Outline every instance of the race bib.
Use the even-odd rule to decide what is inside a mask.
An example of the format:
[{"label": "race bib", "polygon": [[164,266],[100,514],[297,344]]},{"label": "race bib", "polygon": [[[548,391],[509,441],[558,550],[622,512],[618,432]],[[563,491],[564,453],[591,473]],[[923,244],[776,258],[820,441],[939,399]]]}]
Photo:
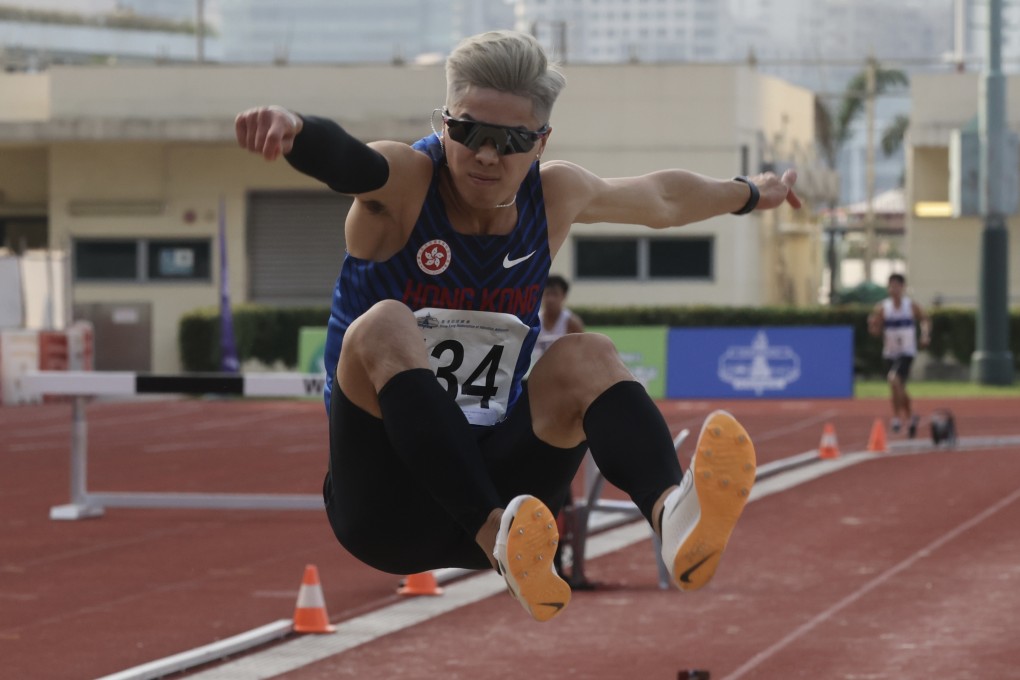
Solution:
[{"label": "race bib", "polygon": [[513,375],[522,347],[531,328],[514,315],[502,313],[430,308],[423,308],[414,313],[425,341],[431,368],[464,413],[470,423],[477,425],[493,425],[505,418]]}]

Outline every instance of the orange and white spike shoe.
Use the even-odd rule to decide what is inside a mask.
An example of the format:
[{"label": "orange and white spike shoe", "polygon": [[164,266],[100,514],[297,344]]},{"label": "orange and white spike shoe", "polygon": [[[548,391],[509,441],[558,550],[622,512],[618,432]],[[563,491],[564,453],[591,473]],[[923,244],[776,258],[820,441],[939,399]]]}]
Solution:
[{"label": "orange and white spike shoe", "polygon": [[753,445],[746,431],[731,414],[720,410],[710,414],[704,422],[691,463],[680,484],[665,500],[661,524],[662,556],[674,584],[681,590],[696,590],[707,584],[714,574],[736,523],[747,501],[755,479],[756,459]]},{"label": "orange and white spike shoe", "polygon": [[571,588],[555,571],[554,562],[559,536],[555,517],[542,501],[532,496],[522,495],[513,499],[503,514],[493,553],[500,573],[505,578],[509,591],[537,621],[547,621],[561,612],[570,601]]}]

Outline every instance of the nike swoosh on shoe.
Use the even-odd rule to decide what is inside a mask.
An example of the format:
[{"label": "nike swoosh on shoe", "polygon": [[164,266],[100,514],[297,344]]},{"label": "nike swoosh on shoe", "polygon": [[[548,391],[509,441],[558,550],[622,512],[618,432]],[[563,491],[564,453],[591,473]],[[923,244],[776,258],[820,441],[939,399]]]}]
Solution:
[{"label": "nike swoosh on shoe", "polygon": [[716,554],[713,552],[691,566],[679,576],[679,581],[685,583],[690,584],[691,582],[690,578],[693,573]]},{"label": "nike swoosh on shoe", "polygon": [[559,614],[570,601],[571,587],[554,571],[553,560],[559,537],[554,517],[549,509],[537,498],[530,496],[518,496],[509,503],[505,511],[497,535],[494,555],[511,594],[536,621],[546,621]]},{"label": "nike swoosh on shoe", "polygon": [[754,482],[756,463],[753,444],[742,426],[729,414],[723,411],[715,411],[706,418],[691,464],[681,484],[666,501],[661,528],[663,545],[662,556],[676,586],[682,590],[696,590],[707,584],[714,574],[736,523],[746,503]]}]

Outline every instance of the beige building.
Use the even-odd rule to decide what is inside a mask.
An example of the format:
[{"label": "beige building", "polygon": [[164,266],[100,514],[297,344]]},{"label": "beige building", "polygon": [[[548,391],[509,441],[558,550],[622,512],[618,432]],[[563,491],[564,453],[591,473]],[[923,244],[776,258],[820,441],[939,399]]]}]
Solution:
[{"label": "beige building", "polygon": [[[176,324],[187,310],[218,305],[219,256],[217,233],[222,200],[233,302],[328,304],[343,252],[342,222],[350,199],[328,192],[281,161],[272,164],[236,148],[233,115],[248,107],[270,102],[339,119],[358,138],[413,141],[429,132],[429,111],[442,105],[445,89],[442,67],[385,66],[289,67],[154,66],[150,67],[56,67],[40,74],[0,74],[0,239],[69,250],[75,313],[96,323],[98,367],[170,372],[179,370]],[[812,93],[737,65],[615,65],[568,67],[568,86],[553,115],[554,132],[545,157],[571,159],[606,177],[680,166],[718,177],[755,173],[762,167],[799,166],[801,196],[822,206],[836,182],[814,160],[814,101]],[[577,305],[764,304],[811,304],[817,300],[822,268],[820,232],[811,208],[796,213],[787,209],[746,217],[726,216],[679,229],[660,231],[629,225],[578,225],[552,267],[575,281],[571,299]]]},{"label": "beige building", "polygon": [[[908,264],[908,285],[911,295],[922,304],[942,303],[951,305],[976,306],[978,298],[982,219],[978,217],[953,218],[950,214],[950,140],[953,131],[973,124],[978,108],[980,73],[946,73],[912,76],[912,113],[907,143],[907,179],[906,252]],[[1020,219],[1015,216],[1009,219],[1010,305],[1020,304],[1020,231]],[[1007,78],[1007,121],[1011,132],[1020,132],[1020,75]],[[1013,186],[1011,192],[1020,191],[1020,186]]]}]

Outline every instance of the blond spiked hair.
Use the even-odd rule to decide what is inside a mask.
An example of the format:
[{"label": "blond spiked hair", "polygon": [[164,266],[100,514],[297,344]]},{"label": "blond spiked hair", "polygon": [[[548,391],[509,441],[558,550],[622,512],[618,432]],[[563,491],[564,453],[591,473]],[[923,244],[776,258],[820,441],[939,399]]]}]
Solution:
[{"label": "blond spiked hair", "polygon": [[449,56],[446,62],[447,92],[447,107],[453,106],[472,88],[485,88],[527,97],[532,102],[533,114],[542,124],[548,123],[554,103],[567,81],[555,65],[550,64],[539,42],[531,35],[513,31],[490,31],[464,39]]}]

